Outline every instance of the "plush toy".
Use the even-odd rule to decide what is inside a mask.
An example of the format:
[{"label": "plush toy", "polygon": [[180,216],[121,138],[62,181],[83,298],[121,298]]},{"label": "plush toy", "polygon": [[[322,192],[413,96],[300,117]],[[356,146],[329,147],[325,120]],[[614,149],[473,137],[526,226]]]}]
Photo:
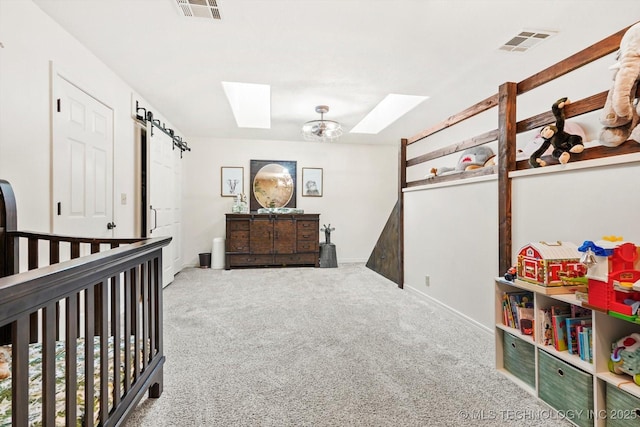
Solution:
[{"label": "plush toy", "polygon": [[599,122],[604,126],[600,134],[599,138],[602,145],[614,147],[618,146],[627,140],[632,140],[640,143],[640,130],[639,121],[640,107],[635,100],[636,89],[640,78],[640,23],[636,23],[628,29],[621,39],[620,48],[617,55],[618,62],[611,67],[614,71],[613,84],[609,91]]},{"label": "plush toy", "polygon": [[[516,161],[524,160],[528,160],[534,152],[540,148],[545,141],[540,133],[541,129],[534,135],[533,139],[526,143],[523,148],[516,149]],[[582,126],[572,121],[566,120],[564,130],[566,132],[573,135],[578,135],[582,137],[582,140],[586,148],[588,144],[586,134]],[[551,155],[554,148],[550,144],[548,148],[541,156]],[[600,145],[599,141],[592,141],[593,145]]]},{"label": "plush toy", "polygon": [[495,165],[495,155],[489,146],[477,146],[463,151],[455,167],[448,167],[432,168],[428,177],[429,178],[446,174],[460,173],[466,171],[482,168],[482,167]]},{"label": "plush toy", "polygon": [[5,379],[11,376],[11,372],[10,368],[11,358],[11,353],[9,348],[5,347],[0,347],[0,379]]},{"label": "plush toy", "polygon": [[585,149],[580,135],[569,134],[564,130],[565,126],[565,119],[564,108],[570,101],[565,97],[555,102],[552,106],[552,111],[556,120],[555,125],[549,125],[544,127],[540,133],[544,141],[540,147],[533,153],[529,159],[529,164],[533,167],[545,166],[546,162],[541,158],[545,151],[551,146],[553,147],[552,157],[556,159],[562,164],[566,164],[570,158],[570,153],[580,153]]}]

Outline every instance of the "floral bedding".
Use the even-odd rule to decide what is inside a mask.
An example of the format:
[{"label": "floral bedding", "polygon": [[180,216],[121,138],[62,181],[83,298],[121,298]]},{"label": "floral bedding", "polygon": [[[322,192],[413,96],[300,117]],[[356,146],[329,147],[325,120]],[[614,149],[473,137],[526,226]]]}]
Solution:
[{"label": "floral bedding", "polygon": [[[39,343],[29,345],[29,426],[42,426],[41,408],[42,404],[42,347]],[[65,426],[65,343],[60,341],[56,343],[55,355],[56,401],[56,425]],[[85,387],[84,366],[85,351],[84,339],[79,338],[77,342],[77,375],[78,379],[77,392],[78,417],[77,426],[83,425],[84,416],[82,412],[85,402],[84,391]],[[12,390],[11,377],[0,380],[0,426],[11,426],[11,410]],[[97,425],[97,420],[99,408],[100,388],[100,337],[94,337],[94,412]],[[113,356],[114,352],[113,337],[109,337],[108,346],[109,371],[108,375],[109,381],[108,387],[109,391],[108,401],[110,411],[112,406],[113,390]],[[121,352],[124,352],[125,341],[121,339]],[[124,370],[122,365],[120,369],[122,379]]]}]

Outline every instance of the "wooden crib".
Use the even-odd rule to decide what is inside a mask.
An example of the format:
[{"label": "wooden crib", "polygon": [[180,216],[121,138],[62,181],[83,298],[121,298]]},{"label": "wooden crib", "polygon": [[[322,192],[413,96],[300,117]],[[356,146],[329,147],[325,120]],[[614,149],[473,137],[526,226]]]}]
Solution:
[{"label": "wooden crib", "polygon": [[161,396],[163,381],[162,284],[162,248],[170,242],[171,238],[137,239],[99,239],[70,237],[17,230],[17,217],[14,193],[8,182],[0,180],[0,379],[0,425],[26,426],[31,425],[53,426],[57,425],[108,426],[121,424],[147,391],[152,399]]}]

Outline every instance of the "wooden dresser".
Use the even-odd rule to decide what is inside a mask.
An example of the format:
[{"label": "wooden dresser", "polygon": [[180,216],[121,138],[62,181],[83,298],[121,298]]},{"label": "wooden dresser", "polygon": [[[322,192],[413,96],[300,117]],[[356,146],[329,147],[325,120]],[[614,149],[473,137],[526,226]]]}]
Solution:
[{"label": "wooden dresser", "polygon": [[319,267],[319,214],[263,214],[226,214],[226,246],[225,269],[240,267],[295,266],[312,266]]}]

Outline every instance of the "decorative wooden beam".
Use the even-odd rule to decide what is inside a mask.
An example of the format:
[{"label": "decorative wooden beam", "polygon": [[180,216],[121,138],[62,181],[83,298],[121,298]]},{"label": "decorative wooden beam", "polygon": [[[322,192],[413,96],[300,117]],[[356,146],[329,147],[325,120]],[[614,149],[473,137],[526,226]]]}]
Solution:
[{"label": "decorative wooden beam", "polygon": [[406,162],[407,167],[409,167],[451,154],[488,143],[489,142],[497,140],[498,136],[498,129],[493,130],[466,140],[460,142],[411,159]]},{"label": "decorative wooden beam", "polygon": [[498,197],[499,245],[498,249],[499,257],[499,274],[503,274],[511,266],[512,238],[511,183],[508,172],[515,169],[516,139],[516,109],[517,83],[508,82],[501,85],[499,89],[499,109],[498,120],[499,124],[498,153]]},{"label": "decorative wooden beam", "polygon": [[434,134],[440,131],[494,107],[498,104],[498,95],[496,94],[471,106],[463,111],[452,116],[428,129],[421,132],[407,139],[407,146]]},{"label": "decorative wooden beam", "polygon": [[619,47],[621,39],[630,26],[629,26],[561,61],[525,79],[517,84],[517,95],[522,94],[538,87],[609,54],[616,51]]},{"label": "decorative wooden beam", "polygon": [[498,170],[497,166],[494,165],[473,170],[439,176],[413,181],[407,183],[408,188],[445,182],[463,180],[473,177],[495,174]]},{"label": "decorative wooden beam", "polygon": [[399,280],[398,286],[402,289],[404,286],[404,223],[404,196],[403,189],[407,187],[406,173],[407,167],[407,147],[408,143],[407,139],[401,139],[400,146],[399,157],[400,171],[399,169],[398,210],[398,257],[397,255]]}]

